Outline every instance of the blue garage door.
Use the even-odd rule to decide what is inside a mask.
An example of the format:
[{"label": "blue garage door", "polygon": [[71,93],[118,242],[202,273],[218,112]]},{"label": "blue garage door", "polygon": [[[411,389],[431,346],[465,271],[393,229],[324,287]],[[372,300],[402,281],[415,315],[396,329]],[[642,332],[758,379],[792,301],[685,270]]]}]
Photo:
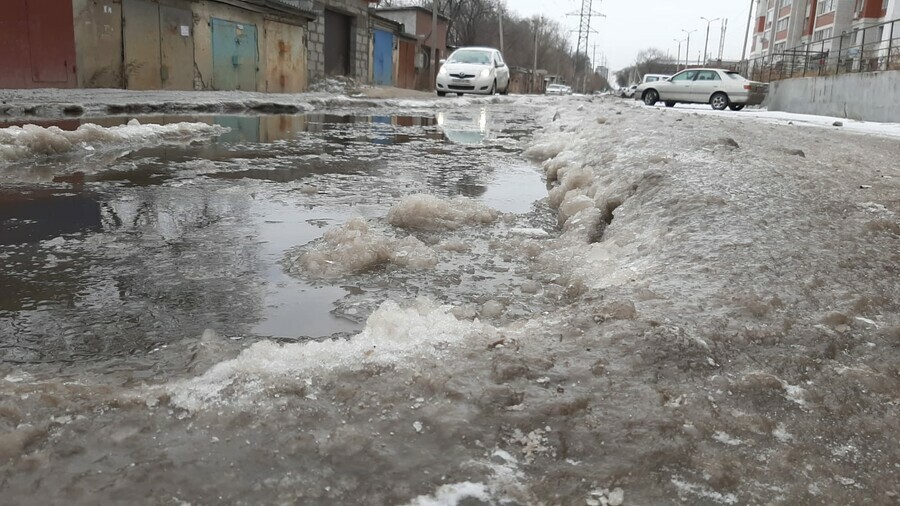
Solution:
[{"label": "blue garage door", "polygon": [[213,57],[213,87],[218,90],[235,90],[256,91],[258,64],[258,48],[257,29],[255,25],[236,23],[229,21],[212,18]]},{"label": "blue garage door", "polygon": [[376,29],[374,32],[374,80],[376,85],[392,85],[393,64],[392,60],[393,52],[393,35],[392,33]]}]

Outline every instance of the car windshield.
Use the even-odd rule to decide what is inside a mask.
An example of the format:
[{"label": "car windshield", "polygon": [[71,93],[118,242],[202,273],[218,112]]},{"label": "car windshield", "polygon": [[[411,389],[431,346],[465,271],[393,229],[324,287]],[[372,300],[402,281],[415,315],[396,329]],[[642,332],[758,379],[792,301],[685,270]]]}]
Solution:
[{"label": "car windshield", "polygon": [[476,50],[460,50],[452,54],[447,63],[461,63],[470,64],[491,65],[491,55],[489,52]]},{"label": "car windshield", "polygon": [[748,80],[737,72],[733,71],[728,71],[724,73],[729,77],[736,80],[743,80],[745,81]]}]

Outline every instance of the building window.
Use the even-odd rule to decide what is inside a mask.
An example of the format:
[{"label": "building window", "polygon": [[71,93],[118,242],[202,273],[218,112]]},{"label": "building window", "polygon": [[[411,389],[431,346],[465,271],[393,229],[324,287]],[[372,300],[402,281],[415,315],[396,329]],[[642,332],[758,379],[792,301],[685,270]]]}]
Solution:
[{"label": "building window", "polygon": [[785,42],[781,42],[776,44],[775,44],[773,52],[777,54],[782,53],[784,53],[786,47],[786,43]]},{"label": "building window", "polygon": [[835,0],[822,0],[818,3],[817,10],[817,15],[820,16],[826,13],[831,12],[835,10],[834,8]]},{"label": "building window", "polygon": [[813,41],[816,42],[821,41],[825,39],[831,38],[833,33],[833,28],[829,27],[824,29],[815,31],[813,35]]},{"label": "building window", "polygon": [[790,17],[786,17],[786,18],[779,20],[776,29],[777,32],[780,32],[788,29],[788,28]]}]

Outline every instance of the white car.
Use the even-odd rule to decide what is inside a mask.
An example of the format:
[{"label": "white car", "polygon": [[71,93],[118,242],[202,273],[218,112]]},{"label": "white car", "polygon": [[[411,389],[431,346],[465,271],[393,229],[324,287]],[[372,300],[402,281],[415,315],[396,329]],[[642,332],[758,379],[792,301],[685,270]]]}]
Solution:
[{"label": "white car", "polygon": [[496,93],[507,94],[510,81],[510,72],[500,52],[496,49],[483,47],[469,47],[459,49],[453,52],[442,64],[436,79],[437,96],[444,96],[448,93],[467,94],[483,94],[492,95]]},{"label": "white car", "polygon": [[768,93],[768,85],[748,80],[736,72],[722,69],[689,69],[681,72],[666,80],[646,84],[638,97],[647,105],[654,105],[661,100],[668,107],[672,107],[677,103],[708,103],[716,110],[730,109],[737,112],[748,105],[757,105],[762,103]]},{"label": "white car", "polygon": [[567,86],[560,84],[549,84],[546,89],[545,94],[550,95],[565,95],[569,93]]}]

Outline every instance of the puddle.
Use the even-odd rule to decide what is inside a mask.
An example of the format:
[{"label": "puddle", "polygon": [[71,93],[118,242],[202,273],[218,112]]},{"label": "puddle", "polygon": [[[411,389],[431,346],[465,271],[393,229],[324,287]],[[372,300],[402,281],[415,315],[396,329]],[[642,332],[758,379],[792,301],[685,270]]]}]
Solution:
[{"label": "puddle", "polygon": [[[344,114],[249,116],[139,116],[141,123],[199,121],[231,127],[232,131],[208,143],[137,148],[23,163],[0,170],[0,254],[4,267],[0,280],[7,289],[0,300],[0,357],[6,361],[39,362],[140,354],[214,328],[222,336],[298,340],[358,332],[369,312],[387,298],[431,297],[444,303],[476,304],[514,290],[527,276],[510,258],[499,260],[488,245],[501,231],[456,232],[449,239],[484,243],[462,256],[449,257],[438,269],[423,272],[381,271],[329,283],[297,279],[288,275],[280,263],[289,249],[317,240],[328,230],[358,215],[381,224],[390,207],[405,195],[417,193],[474,198],[502,212],[515,213],[517,226],[535,226],[535,202],[547,196],[539,171],[522,160],[507,127],[520,133],[529,116],[484,107],[431,116]],[[73,129],[85,121],[110,126],[126,123],[129,116],[55,122],[60,128]],[[443,238],[425,235],[419,238],[433,244]],[[527,313],[528,307],[516,307],[509,312]]]}]

